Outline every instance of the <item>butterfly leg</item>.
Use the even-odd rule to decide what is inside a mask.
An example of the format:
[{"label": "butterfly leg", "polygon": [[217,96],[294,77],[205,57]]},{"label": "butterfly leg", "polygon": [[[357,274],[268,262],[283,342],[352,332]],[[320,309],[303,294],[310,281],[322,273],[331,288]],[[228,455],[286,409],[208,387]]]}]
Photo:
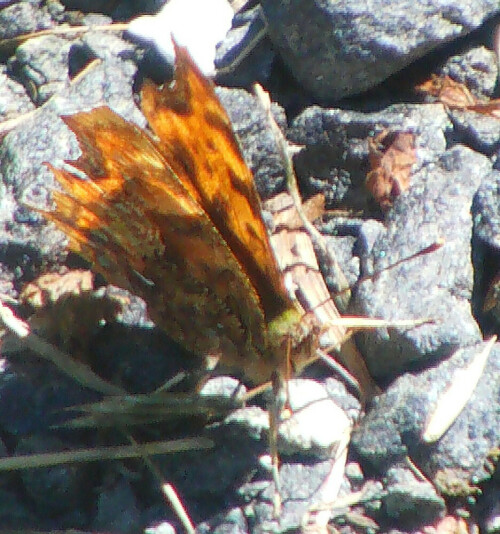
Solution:
[{"label": "butterfly leg", "polygon": [[279,518],[281,511],[281,485],[279,475],[279,459],[278,442],[279,426],[282,410],[286,402],[287,397],[282,376],[278,372],[274,372],[272,379],[272,397],[269,404],[269,445],[271,460],[272,475],[275,488],[273,499],[273,513],[275,518]]}]

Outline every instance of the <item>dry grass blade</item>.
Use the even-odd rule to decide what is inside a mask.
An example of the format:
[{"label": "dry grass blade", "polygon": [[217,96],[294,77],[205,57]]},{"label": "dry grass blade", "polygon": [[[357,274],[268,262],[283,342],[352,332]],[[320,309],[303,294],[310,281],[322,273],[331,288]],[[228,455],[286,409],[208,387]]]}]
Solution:
[{"label": "dry grass blade", "polygon": [[206,438],[200,437],[198,438],[188,438],[176,440],[152,442],[143,444],[108,447],[99,447],[91,449],[80,449],[69,451],[18,456],[4,458],[0,458],[0,471],[9,471],[48,467],[70,463],[83,463],[107,460],[119,460],[164,454],[183,452],[194,450],[209,449],[213,447],[213,442]]},{"label": "dry grass blade", "polygon": [[104,380],[97,375],[86,365],[75,360],[65,353],[32,332],[28,324],[17,317],[10,308],[0,301],[0,320],[11,333],[18,337],[22,345],[34,352],[38,356],[50,361],[55,364],[60,371],[72,378],[83,386],[104,394],[111,395],[121,395],[126,394],[124,390]]},{"label": "dry grass blade", "polygon": [[[161,490],[166,500],[179,519],[187,534],[194,534],[195,530],[194,525],[189,516],[174,487],[169,483],[164,481],[159,469],[153,462],[149,456],[145,454],[141,454],[141,457],[144,463],[159,483],[161,487]],[[127,434],[127,437],[132,445],[140,452],[140,446],[132,436]]]},{"label": "dry grass blade", "polygon": [[362,329],[389,328],[412,328],[434,322],[434,320],[430,318],[416,319],[399,319],[389,320],[365,317],[351,316],[343,316],[334,320],[333,324],[353,329]]}]

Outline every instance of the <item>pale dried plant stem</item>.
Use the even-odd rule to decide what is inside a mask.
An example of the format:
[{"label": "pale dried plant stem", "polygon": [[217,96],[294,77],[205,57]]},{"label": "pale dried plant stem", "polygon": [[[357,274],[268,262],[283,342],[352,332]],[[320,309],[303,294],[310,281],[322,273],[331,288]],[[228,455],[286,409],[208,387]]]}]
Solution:
[{"label": "pale dried plant stem", "polygon": [[116,32],[127,31],[129,24],[127,23],[115,23],[111,24],[90,26],[62,26],[54,28],[51,28],[17,36],[9,39],[1,40],[0,43],[0,48],[5,47],[9,45],[13,46],[21,44],[27,40],[33,38],[51,35],[74,36],[72,35],[84,34],[90,31],[109,31]]},{"label": "pale dried plant stem", "polygon": [[141,452],[141,447],[131,435],[126,432],[124,433],[131,444],[139,452],[143,462],[157,480],[161,487],[162,492],[167,502],[177,516],[187,534],[195,534],[195,527],[179,497],[174,487],[169,483],[164,480],[159,470],[150,458],[147,452]]}]

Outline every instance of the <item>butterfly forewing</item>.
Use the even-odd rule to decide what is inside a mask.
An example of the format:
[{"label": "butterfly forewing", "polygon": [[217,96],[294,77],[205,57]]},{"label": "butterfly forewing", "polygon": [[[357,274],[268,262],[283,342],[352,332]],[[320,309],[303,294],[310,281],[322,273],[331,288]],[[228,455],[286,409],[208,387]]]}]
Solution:
[{"label": "butterfly forewing", "polygon": [[80,180],[65,170],[52,169],[66,193],[54,192],[56,211],[44,214],[69,235],[71,247],[89,260],[109,281],[140,295],[146,300],[153,320],[186,348],[198,354],[219,353],[231,364],[233,359],[249,357],[258,358],[265,350],[265,325],[257,294],[232,253],[204,211],[180,182],[153,143],[146,134],[105,107],[64,118],[79,139],[83,155],[72,165],[88,173],[89,181]]},{"label": "butterfly forewing", "polygon": [[165,86],[161,89],[152,83],[146,83],[142,90],[142,109],[151,127],[159,139],[158,143],[161,150],[182,182],[198,201],[219,231],[254,286],[260,298],[266,319],[271,320],[290,307],[290,302],[282,283],[281,275],[273,255],[261,214],[260,202],[255,187],[252,175],[243,158],[226,112],[215,94],[213,84],[203,76],[184,48],[176,46],[176,80],[173,86]]}]

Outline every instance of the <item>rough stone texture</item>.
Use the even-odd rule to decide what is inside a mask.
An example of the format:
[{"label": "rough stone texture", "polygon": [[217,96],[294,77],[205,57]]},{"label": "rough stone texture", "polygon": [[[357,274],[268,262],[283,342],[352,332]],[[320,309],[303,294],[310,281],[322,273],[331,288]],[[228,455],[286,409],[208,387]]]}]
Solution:
[{"label": "rough stone texture", "polygon": [[17,75],[29,94],[31,99],[36,105],[40,105],[47,101],[50,97],[64,88],[68,81],[68,58],[71,42],[63,38],[52,35],[48,35],[28,40],[17,48],[15,60],[10,62],[9,66]]},{"label": "rough stone texture", "polygon": [[[34,470],[26,470],[21,473],[21,477],[25,490],[35,504],[36,511],[47,516],[65,515],[72,516],[74,521],[78,515],[85,517],[85,500],[81,500],[81,496],[90,491],[90,479],[85,474],[86,470],[84,465],[72,464],[63,465]],[[20,441],[15,451],[16,455],[63,451],[68,444],[52,436],[35,434]]]},{"label": "rough stone texture", "polygon": [[462,411],[449,429],[437,443],[429,444],[423,442],[422,437],[427,421],[453,379],[459,377],[458,372],[469,364],[474,357],[484,348],[484,342],[465,349],[461,349],[435,367],[418,373],[406,374],[395,381],[375,402],[371,410],[353,433],[352,443],[360,455],[378,470],[384,472],[392,466],[400,464],[408,454],[431,480],[435,480],[441,470],[449,468],[455,471],[457,479],[466,487],[472,480],[476,484],[488,477],[486,462],[489,453],[500,439],[500,416],[497,403],[500,398],[500,383],[499,364],[500,346],[498,342],[489,355],[485,369],[471,397]]},{"label": "rough stone texture", "polygon": [[34,106],[22,85],[8,76],[6,66],[0,66],[0,122],[18,117],[18,116],[33,110]]},{"label": "rough stone texture", "polygon": [[[472,219],[470,213],[472,200],[484,176],[490,172],[491,164],[486,158],[465,147],[457,146],[444,153],[442,157],[413,175],[411,188],[397,199],[378,237],[361,252],[362,275],[370,275],[422,250],[440,239],[444,239],[444,245],[438,250],[404,262],[372,279],[363,282],[356,293],[353,309],[362,315],[392,319],[404,317],[430,318],[436,321],[407,331],[391,331],[365,332],[360,336],[369,368],[375,376],[391,376],[406,369],[410,365],[447,356],[454,348],[477,342],[482,338],[472,314],[469,302],[472,294],[473,278],[471,256]],[[362,228],[360,240],[364,240]]]},{"label": "rough stone texture", "polygon": [[430,482],[426,481],[417,480],[414,474],[408,469],[396,468],[392,468],[387,472],[386,493],[382,501],[389,517],[397,519],[399,523],[408,526],[434,523],[445,511],[445,500],[438,496],[435,488]]},{"label": "rough stone texture", "polygon": [[331,102],[346,96],[359,93],[373,87],[404,67],[441,45],[468,33],[479,26],[489,17],[500,10],[495,0],[476,0],[464,2],[445,0],[438,0],[388,2],[384,0],[373,0],[367,3],[352,2],[348,0],[329,2],[322,0],[290,0],[286,2],[277,2],[273,0],[262,0],[261,4],[268,26],[271,38],[293,74],[317,100]]},{"label": "rough stone texture", "polygon": [[491,248],[500,252],[500,171],[493,171],[485,176],[474,198],[472,210],[474,225],[474,235]]},{"label": "rough stone texture", "polygon": [[453,110],[449,115],[454,126],[454,130],[457,140],[475,149],[476,150],[489,156],[494,156],[499,152],[500,146],[500,141],[498,137],[498,118],[482,114],[469,111]]},{"label": "rough stone texture", "polygon": [[114,481],[109,481],[104,489],[100,493],[97,499],[97,514],[92,528],[98,531],[104,529],[127,534],[132,534],[141,530],[140,511],[135,493],[128,479],[121,476],[117,473]]},{"label": "rough stone texture", "polygon": [[0,39],[8,39],[17,36],[53,27],[53,23],[49,14],[38,6],[39,2],[19,2],[0,10]]},{"label": "rough stone texture", "polygon": [[474,95],[479,98],[492,98],[494,94],[496,86],[498,74],[498,67],[496,54],[482,45],[468,50],[465,53],[456,55],[449,58],[436,73],[439,75],[448,75],[456,81],[465,84]]},{"label": "rough stone texture", "polygon": [[256,5],[248,10],[235,15],[232,28],[216,51],[215,66],[217,70],[217,83],[228,86],[247,87],[256,82],[263,84],[269,79],[275,55],[265,29],[264,21],[261,15],[260,6]]}]

